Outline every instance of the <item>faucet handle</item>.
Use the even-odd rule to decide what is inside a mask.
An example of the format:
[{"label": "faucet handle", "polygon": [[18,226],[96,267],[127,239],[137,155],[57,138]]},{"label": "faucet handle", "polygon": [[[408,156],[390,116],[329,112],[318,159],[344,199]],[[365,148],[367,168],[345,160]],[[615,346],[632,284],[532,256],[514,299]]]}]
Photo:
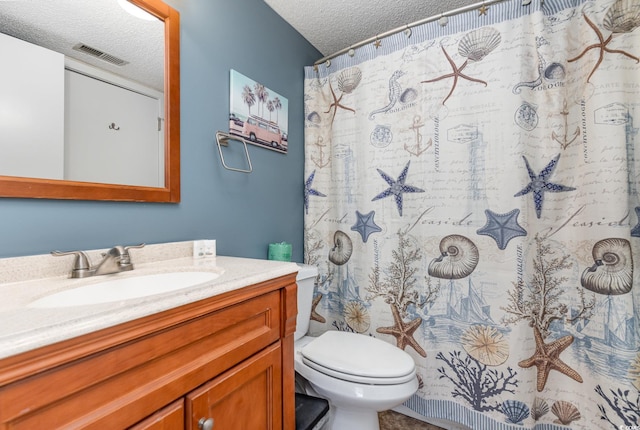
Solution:
[{"label": "faucet handle", "polygon": [[141,248],[145,246],[144,243],[137,245],[133,245],[127,246],[117,245],[108,250],[108,251],[101,254],[104,257],[110,255],[124,258],[128,258],[129,255],[128,250],[132,248]]},{"label": "faucet handle", "polygon": [[127,253],[129,249],[142,248],[145,246],[145,243],[143,243],[136,245],[124,246],[124,252]]},{"label": "faucet handle", "polygon": [[131,263],[131,258],[129,253],[129,249],[136,248],[143,248],[146,244],[142,243],[138,245],[122,246],[116,246],[115,248],[119,249],[121,257],[120,265],[130,265]]},{"label": "faucet handle", "polygon": [[73,264],[72,269],[71,277],[75,278],[82,277],[91,270],[91,268],[88,256],[84,251],[70,251],[66,252],[55,250],[50,253],[54,256],[58,256],[75,255],[75,259]]}]

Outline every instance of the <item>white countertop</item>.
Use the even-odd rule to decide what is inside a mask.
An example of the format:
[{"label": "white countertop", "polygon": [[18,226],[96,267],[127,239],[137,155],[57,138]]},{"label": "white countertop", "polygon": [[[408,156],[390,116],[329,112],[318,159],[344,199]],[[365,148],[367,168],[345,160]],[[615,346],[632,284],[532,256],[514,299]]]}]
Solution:
[{"label": "white countertop", "polygon": [[[4,270],[8,264],[15,269],[12,274],[16,282],[6,282],[7,277],[0,280],[0,358],[6,357],[146,316],[298,271],[298,267],[295,263],[222,256],[204,259],[195,259],[184,254],[190,254],[190,242],[178,242],[174,248],[181,251],[173,255],[167,254],[168,245],[152,245],[146,254],[141,250],[130,250],[135,267],[134,271],[81,279],[69,279],[68,274],[36,279],[24,279],[24,260],[33,264],[36,260],[32,257],[0,260],[0,270],[6,274],[9,270]],[[215,279],[202,284],[170,292],[139,298],[101,304],[52,308],[30,308],[29,304],[39,298],[60,291],[106,280],[116,277],[132,277],[150,274],[177,271],[210,271],[220,275]],[[65,267],[65,273],[70,271],[72,259],[62,259],[46,255],[41,257],[48,265],[53,258],[57,264]],[[151,261],[158,249],[163,249],[163,260]],[[136,263],[136,258],[140,259],[141,263]]]}]

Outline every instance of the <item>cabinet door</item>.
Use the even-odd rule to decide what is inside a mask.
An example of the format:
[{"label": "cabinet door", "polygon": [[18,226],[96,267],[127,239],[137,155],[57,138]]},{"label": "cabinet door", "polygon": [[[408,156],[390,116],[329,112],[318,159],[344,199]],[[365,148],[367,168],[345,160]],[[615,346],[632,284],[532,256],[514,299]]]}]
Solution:
[{"label": "cabinet door", "polygon": [[[196,430],[202,428],[210,429],[237,430],[257,429],[264,430],[278,430],[282,428],[281,350],[279,342],[258,353],[206,384],[187,395],[186,403],[187,413],[186,430]],[[206,427],[199,423],[208,422]]]},{"label": "cabinet door", "polygon": [[183,429],[185,417],[184,410],[184,400],[181,399],[163,408],[154,414],[135,425],[129,428],[129,430],[176,430]]}]

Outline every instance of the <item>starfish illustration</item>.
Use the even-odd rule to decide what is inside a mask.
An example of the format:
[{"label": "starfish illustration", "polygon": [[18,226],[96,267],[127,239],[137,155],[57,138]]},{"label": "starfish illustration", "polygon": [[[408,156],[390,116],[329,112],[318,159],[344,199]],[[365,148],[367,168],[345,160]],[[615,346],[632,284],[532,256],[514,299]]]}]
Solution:
[{"label": "starfish illustration", "polygon": [[632,228],[631,232],[631,236],[638,237],[640,237],[640,207],[635,207],[636,216],[638,219],[638,224],[634,227]]},{"label": "starfish illustration", "polygon": [[537,175],[532,170],[526,157],[523,156],[531,182],[523,189],[513,196],[517,197],[525,195],[529,193],[533,193],[534,202],[536,210],[537,218],[541,217],[542,204],[543,204],[545,192],[558,192],[573,191],[577,188],[556,184],[549,181],[549,178],[553,173],[560,157],[559,153],[555,158],[551,160],[547,166]]},{"label": "starfish illustration", "polygon": [[380,327],[375,330],[379,333],[393,335],[396,339],[397,347],[403,350],[408,346],[412,347],[423,357],[428,356],[424,350],[413,337],[413,333],[419,328],[422,322],[422,318],[418,317],[408,323],[403,321],[398,309],[396,305],[390,304],[394,321],[394,326],[390,327]]},{"label": "starfish illustration", "polygon": [[355,225],[351,227],[351,231],[356,231],[361,234],[362,239],[364,243],[366,243],[370,234],[382,231],[382,229],[375,223],[373,219],[375,215],[375,211],[372,211],[364,215],[356,210],[356,214],[358,219]]},{"label": "starfish illustration", "polygon": [[309,201],[309,197],[312,195],[322,197],[326,197],[326,195],[312,188],[311,186],[315,176],[315,169],[310,175],[305,182],[304,195],[304,199],[305,211],[308,215]]},{"label": "starfish illustration", "polygon": [[477,230],[476,234],[490,236],[495,240],[500,250],[504,250],[511,239],[520,236],[526,236],[527,232],[518,224],[517,219],[520,212],[519,209],[515,209],[505,214],[499,214],[488,209],[484,211],[487,218],[487,224],[482,228]]},{"label": "starfish illustration", "polygon": [[465,62],[458,68],[447,52],[443,46],[440,46],[449,63],[452,69],[452,73],[446,74],[434,79],[423,81],[420,83],[430,83],[449,78],[453,78],[453,83],[452,87],[450,91],[441,104],[444,105],[455,89],[459,78],[466,79],[470,81],[484,84],[485,88],[488,85],[487,82],[474,78],[462,73],[463,69],[467,66],[469,60],[465,60]]},{"label": "starfish illustration", "polygon": [[537,391],[541,392],[544,388],[551,370],[555,370],[560,372],[581,383],[584,381],[579,373],[560,360],[559,355],[569,346],[573,343],[574,338],[570,335],[565,336],[554,341],[546,345],[537,327],[534,327],[534,333],[536,345],[536,349],[533,356],[518,363],[519,366],[524,368],[537,367]]},{"label": "starfish illustration", "polygon": [[410,185],[405,185],[405,182],[410,162],[409,160],[397,180],[394,180],[381,170],[380,169],[376,169],[389,186],[390,187],[373,198],[372,201],[378,200],[394,194],[396,203],[400,216],[402,216],[403,204],[403,193],[407,192],[408,193],[425,192],[421,189]]},{"label": "starfish illustration", "polygon": [[330,81],[329,85],[333,101],[334,102],[329,105],[329,109],[325,113],[329,113],[333,108],[333,113],[331,121],[331,124],[333,124],[338,108],[341,108],[355,113],[356,111],[353,109],[345,106],[340,103],[344,94],[343,92],[338,99],[333,88]]},{"label": "starfish illustration", "polygon": [[599,49],[599,56],[597,61],[587,80],[587,83],[603,61],[605,52],[621,54],[636,61],[636,63],[640,63],[640,58],[632,55],[622,50],[609,49],[607,46],[612,40],[615,33],[612,33],[605,41],[603,34],[595,24],[583,13],[583,16],[588,25],[594,30],[600,42],[587,46],[578,56],[568,60],[568,62],[573,62],[578,60],[584,56],[590,49]]},{"label": "starfish illustration", "polygon": [[322,294],[318,294],[313,300],[312,305],[311,315],[310,319],[321,323],[325,323],[326,319],[316,311],[316,309],[322,298]]}]

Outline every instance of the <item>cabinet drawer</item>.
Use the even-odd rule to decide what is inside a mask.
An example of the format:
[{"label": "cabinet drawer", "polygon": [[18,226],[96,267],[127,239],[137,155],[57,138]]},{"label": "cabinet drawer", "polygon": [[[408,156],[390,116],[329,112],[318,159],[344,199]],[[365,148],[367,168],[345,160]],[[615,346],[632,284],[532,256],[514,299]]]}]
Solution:
[{"label": "cabinet drawer", "polygon": [[[132,425],[256,353],[279,339],[281,330],[280,291],[272,291],[236,304],[216,310],[216,302],[212,301],[212,312],[202,312],[170,327],[163,327],[156,331],[135,329],[145,334],[138,338],[70,363],[0,388],[0,429],[62,428],[66,430],[85,428],[125,428]],[[153,319],[147,319],[146,323],[153,327]]]}]

